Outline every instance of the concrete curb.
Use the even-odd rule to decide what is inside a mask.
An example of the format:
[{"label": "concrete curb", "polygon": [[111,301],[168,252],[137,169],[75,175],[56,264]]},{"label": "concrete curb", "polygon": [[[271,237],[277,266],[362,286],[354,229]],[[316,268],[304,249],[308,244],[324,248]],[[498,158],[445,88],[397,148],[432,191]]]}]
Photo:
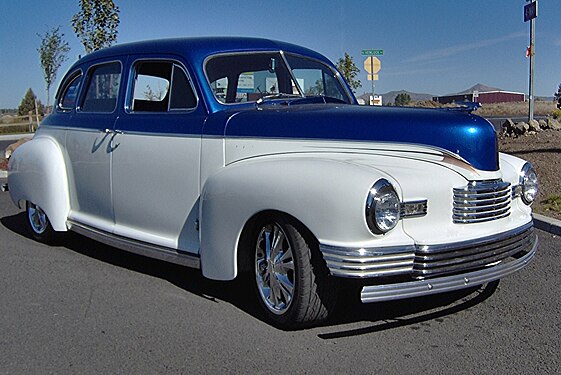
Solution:
[{"label": "concrete curb", "polygon": [[539,229],[557,235],[561,235],[561,220],[556,219],[552,218],[539,214],[534,213],[533,216],[534,226]]}]

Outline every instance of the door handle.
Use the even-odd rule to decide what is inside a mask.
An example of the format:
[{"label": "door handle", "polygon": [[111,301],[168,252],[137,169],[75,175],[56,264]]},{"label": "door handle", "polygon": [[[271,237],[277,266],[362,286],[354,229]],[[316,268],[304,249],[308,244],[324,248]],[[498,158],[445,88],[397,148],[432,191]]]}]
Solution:
[{"label": "door handle", "polygon": [[123,134],[125,133],[121,130],[114,130],[107,128],[103,130],[104,133],[109,134]]}]

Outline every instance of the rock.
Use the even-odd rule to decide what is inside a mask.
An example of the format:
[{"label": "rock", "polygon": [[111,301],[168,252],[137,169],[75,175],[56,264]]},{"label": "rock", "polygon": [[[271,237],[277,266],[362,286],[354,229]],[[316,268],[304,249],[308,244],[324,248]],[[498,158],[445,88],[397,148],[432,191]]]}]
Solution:
[{"label": "rock", "polygon": [[541,129],[538,121],[534,119],[533,119],[528,122],[529,127],[529,131],[534,132],[541,131]]},{"label": "rock", "polygon": [[539,120],[539,125],[541,129],[548,129],[548,125],[546,120],[542,119]]},{"label": "rock", "polygon": [[507,135],[511,135],[514,134],[515,124],[510,118],[507,118],[501,125],[501,134]]},{"label": "rock", "polygon": [[557,130],[561,130],[561,123],[559,123],[559,121],[551,117],[548,117],[547,120],[547,124],[549,129]]},{"label": "rock", "polygon": [[530,127],[527,123],[523,122],[519,122],[515,125],[514,130],[514,134],[517,135],[523,135],[529,131]]},{"label": "rock", "polygon": [[14,143],[9,145],[5,150],[5,158],[7,159],[11,158],[10,157],[17,147],[18,147],[30,140],[30,138],[23,138]]}]

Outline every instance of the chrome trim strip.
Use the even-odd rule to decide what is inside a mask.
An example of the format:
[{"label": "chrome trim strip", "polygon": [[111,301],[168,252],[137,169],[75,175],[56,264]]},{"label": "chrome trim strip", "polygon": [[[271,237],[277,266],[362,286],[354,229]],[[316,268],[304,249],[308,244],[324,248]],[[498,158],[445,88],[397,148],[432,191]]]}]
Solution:
[{"label": "chrome trim strip", "polygon": [[492,267],[477,271],[456,275],[402,283],[368,286],[364,287],[361,292],[361,302],[366,303],[395,300],[416,297],[468,288],[488,283],[507,276],[524,268],[534,258],[538,242],[537,236],[535,238],[534,243],[530,252],[522,257],[511,262],[497,265]]},{"label": "chrome trim strip", "polygon": [[499,242],[521,234],[525,232],[533,227],[533,221],[529,221],[529,222],[521,226],[510,231],[505,232],[484,237],[476,239],[459,242],[435,245],[419,245],[416,252],[423,253],[428,253],[432,254],[442,252],[450,251],[452,248],[458,250],[465,248],[471,248],[495,242]]},{"label": "chrome trim strip", "polygon": [[333,276],[360,278],[376,277],[408,273],[412,272],[413,268],[415,253],[415,246],[411,245],[376,248],[347,248],[325,245],[320,244],[320,249],[330,271]]},{"label": "chrome trim strip", "polygon": [[118,248],[125,251],[152,258],[157,259],[176,264],[193,268],[200,269],[200,256],[181,252],[174,249],[168,248],[134,240],[115,235],[107,232],[92,228],[86,225],[74,221],[68,220],[68,225],[70,230],[102,243]]}]

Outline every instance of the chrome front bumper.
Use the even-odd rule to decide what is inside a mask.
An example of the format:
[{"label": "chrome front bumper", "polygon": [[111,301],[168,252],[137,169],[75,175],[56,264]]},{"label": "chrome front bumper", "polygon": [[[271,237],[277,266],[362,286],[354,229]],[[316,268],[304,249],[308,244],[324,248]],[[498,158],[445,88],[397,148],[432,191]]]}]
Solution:
[{"label": "chrome front bumper", "polygon": [[[524,267],[531,261],[535,254],[538,241],[531,221],[519,228],[495,235],[468,241],[439,245],[412,245],[401,247],[366,248],[354,249],[320,245],[320,249],[330,271],[333,276],[349,278],[371,279],[373,285],[365,286],[362,291],[361,298],[363,302],[373,302],[400,299],[450,291],[480,285],[499,279]],[[406,277],[400,282],[387,281],[398,275]]]},{"label": "chrome front bumper", "polygon": [[481,270],[455,275],[400,283],[369,286],[364,287],[361,292],[361,301],[365,303],[386,301],[416,297],[452,291],[480,285],[500,279],[523,268],[534,258],[538,242],[537,237],[534,237],[534,242],[531,251],[522,257],[514,260],[507,263],[495,265]]}]

